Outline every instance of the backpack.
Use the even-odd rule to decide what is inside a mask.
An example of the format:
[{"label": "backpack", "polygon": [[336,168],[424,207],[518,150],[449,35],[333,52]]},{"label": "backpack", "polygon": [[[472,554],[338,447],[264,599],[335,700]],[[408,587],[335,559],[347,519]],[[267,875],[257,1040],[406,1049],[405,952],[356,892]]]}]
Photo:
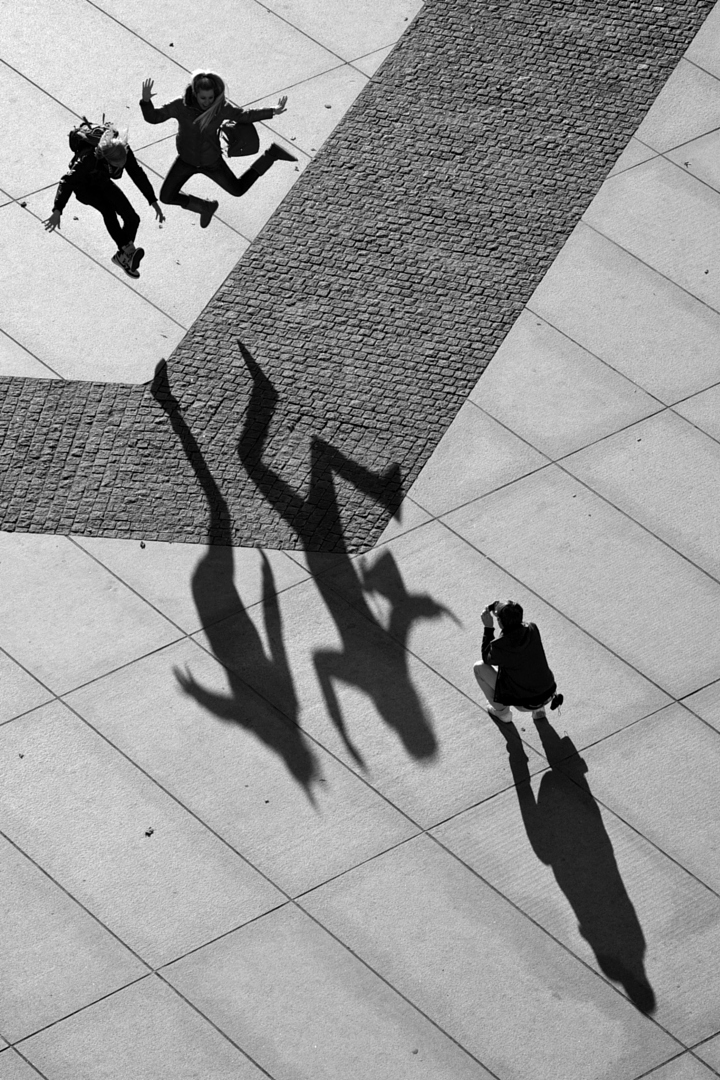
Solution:
[{"label": "backpack", "polygon": [[73,161],[96,149],[102,137],[107,130],[115,130],[113,123],[106,122],[103,114],[103,121],[100,125],[93,123],[83,116],[81,122],[69,132],[68,139],[70,147],[73,152]]}]

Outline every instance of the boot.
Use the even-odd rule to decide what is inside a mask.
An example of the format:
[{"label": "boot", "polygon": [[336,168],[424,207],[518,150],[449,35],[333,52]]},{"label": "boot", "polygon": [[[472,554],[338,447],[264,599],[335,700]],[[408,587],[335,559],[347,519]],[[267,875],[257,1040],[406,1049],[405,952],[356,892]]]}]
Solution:
[{"label": "boot", "polygon": [[132,271],[137,271],[139,265],[145,253],[143,248],[136,248],[133,242],[129,242],[122,248],[122,252],[128,257]]},{"label": "boot", "polygon": [[200,224],[201,228],[207,228],[211,220],[219,205],[217,201],[212,201],[204,200],[189,194],[185,209],[200,215]]},{"label": "boot", "polygon": [[277,143],[272,143],[268,149],[255,161],[251,167],[258,175],[262,175],[267,172],[274,162],[279,161],[285,161],[294,162],[299,160]]}]

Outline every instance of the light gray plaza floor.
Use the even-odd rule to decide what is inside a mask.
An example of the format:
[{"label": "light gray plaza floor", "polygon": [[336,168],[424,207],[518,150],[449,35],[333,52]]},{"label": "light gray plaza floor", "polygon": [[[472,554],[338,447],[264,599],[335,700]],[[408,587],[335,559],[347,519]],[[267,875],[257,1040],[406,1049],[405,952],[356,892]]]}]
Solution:
[{"label": "light gray plaza floor", "polygon": [[[711,15],[437,449],[375,551],[347,563],[328,556],[321,589],[298,552],[231,550],[237,596],[229,599],[222,576],[199,618],[190,579],[204,551],[191,545],[0,533],[0,1080],[256,1080],[481,1080],[703,1080],[720,1074],[720,232],[720,8]],[[275,170],[233,207],[226,198],[211,229],[143,218],[144,276],[132,284],[108,261],[113,250],[91,210],[71,201],[60,234],[44,234],[56,183],[70,156],[64,137],[80,113],[130,118],[130,139],[157,186],[172,157],[171,133],[143,126],[137,106],[142,78],[154,77],[160,100],[180,94],[190,69],[207,63],[225,73],[236,101],[270,104],[287,92],[290,109],[262,132],[298,149],[301,171],[415,14],[412,0],[220,0],[204,9],[176,0],[21,0],[1,7],[2,85],[11,151],[0,166],[1,281],[0,372],[10,375],[143,382],[176,344],[300,172]],[[566,705],[545,729],[516,714],[527,762],[482,711],[471,668],[481,645],[481,608],[499,597],[514,597],[539,626]],[[20,135],[38,122],[44,138],[31,168]],[[298,719],[297,736],[277,721],[276,707]]]}]

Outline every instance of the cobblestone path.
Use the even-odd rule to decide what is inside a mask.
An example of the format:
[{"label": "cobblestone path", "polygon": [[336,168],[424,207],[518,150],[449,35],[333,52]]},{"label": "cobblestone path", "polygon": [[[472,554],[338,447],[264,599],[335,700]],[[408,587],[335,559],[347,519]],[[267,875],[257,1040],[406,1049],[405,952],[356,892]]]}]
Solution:
[{"label": "cobblestone path", "polygon": [[[173,354],[152,386],[0,379],[2,529],[196,542],[214,541],[245,545],[360,550],[372,544],[444,432],[707,14],[711,0],[651,2],[427,0],[424,9]],[[210,528],[201,476],[212,476],[221,504]],[[177,408],[184,423],[171,422]]]}]

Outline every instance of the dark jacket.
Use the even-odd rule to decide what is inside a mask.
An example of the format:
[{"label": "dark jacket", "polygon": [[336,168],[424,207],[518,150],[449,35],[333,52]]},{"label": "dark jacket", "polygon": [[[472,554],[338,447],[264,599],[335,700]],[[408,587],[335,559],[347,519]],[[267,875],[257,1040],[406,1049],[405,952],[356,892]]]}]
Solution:
[{"label": "dark jacket", "polygon": [[73,160],[68,171],[60,180],[52,209],[62,212],[73,192],[80,202],[88,201],[85,196],[90,195],[100,186],[120,178],[125,170],[151,206],[157,200],[150,181],[129,146],[125,165],[121,168],[112,168],[106,161],[97,157],[92,150]]},{"label": "dark jacket", "polygon": [[499,669],[493,698],[500,704],[530,708],[538,707],[548,701],[557,690],[552,671],[548,666],[538,627],[532,623],[524,623],[501,634],[498,639],[494,641],[495,627],[485,627],[482,645],[482,660]]},{"label": "dark jacket", "polygon": [[198,167],[208,167],[216,163],[222,156],[219,134],[222,123],[229,120],[249,124],[271,118],[274,114],[274,109],[243,110],[226,102],[213,117],[204,130],[195,121],[203,114],[188,86],[183,97],[175,99],[158,108],[153,107],[152,102],[140,101],[140,106],[145,120],[152,124],[162,123],[171,118],[177,119],[179,127],[176,138],[177,155],[186,163]]}]

